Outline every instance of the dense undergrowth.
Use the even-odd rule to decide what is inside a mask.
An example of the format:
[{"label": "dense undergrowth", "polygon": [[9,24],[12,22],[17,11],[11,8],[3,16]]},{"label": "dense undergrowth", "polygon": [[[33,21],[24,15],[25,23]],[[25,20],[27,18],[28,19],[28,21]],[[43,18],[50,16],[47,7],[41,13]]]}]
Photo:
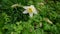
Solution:
[{"label": "dense undergrowth", "polygon": [[[0,34],[60,34],[60,1],[58,0],[0,0]],[[22,6],[31,6],[29,5],[34,5],[37,10],[38,10],[38,14],[34,15],[32,18],[28,16],[30,15],[28,14],[23,14],[24,9],[25,10]],[[21,6],[11,7],[11,6],[15,4],[19,4]]]}]

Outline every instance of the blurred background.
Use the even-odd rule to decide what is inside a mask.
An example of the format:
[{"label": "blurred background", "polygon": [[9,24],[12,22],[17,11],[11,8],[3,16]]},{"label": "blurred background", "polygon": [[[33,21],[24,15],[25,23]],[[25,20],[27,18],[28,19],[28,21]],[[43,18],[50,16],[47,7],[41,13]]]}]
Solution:
[{"label": "blurred background", "polygon": [[[60,34],[60,0],[0,0],[0,34]],[[38,10],[38,14],[33,16],[31,19],[29,16],[29,14],[23,14],[24,9],[25,10],[22,6],[31,6],[29,5],[34,5],[34,7]],[[14,6],[12,5],[16,5],[17,4],[20,6]],[[12,7],[11,8],[11,6],[12,6]]]}]

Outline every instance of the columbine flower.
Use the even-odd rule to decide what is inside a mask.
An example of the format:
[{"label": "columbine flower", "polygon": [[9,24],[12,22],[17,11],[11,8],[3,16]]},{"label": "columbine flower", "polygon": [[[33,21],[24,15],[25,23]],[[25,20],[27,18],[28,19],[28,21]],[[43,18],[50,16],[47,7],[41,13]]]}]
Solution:
[{"label": "columbine flower", "polygon": [[33,6],[35,5],[30,5],[32,6],[25,6],[22,8],[27,9],[22,13],[27,14],[28,12],[31,18],[33,16],[33,14],[37,14],[37,11],[35,7]]}]

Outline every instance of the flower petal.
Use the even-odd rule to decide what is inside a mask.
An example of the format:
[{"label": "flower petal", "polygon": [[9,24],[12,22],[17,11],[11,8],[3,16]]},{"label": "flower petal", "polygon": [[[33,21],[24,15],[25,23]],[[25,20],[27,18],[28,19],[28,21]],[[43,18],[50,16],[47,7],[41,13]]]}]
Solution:
[{"label": "flower petal", "polygon": [[35,9],[34,5],[29,6],[33,9]]},{"label": "flower petal", "polygon": [[29,13],[30,17],[33,17],[33,13]]},{"label": "flower petal", "polygon": [[23,13],[23,14],[27,14],[28,13],[26,9]]},{"label": "flower petal", "polygon": [[37,14],[37,11],[32,12],[35,14]]},{"label": "flower petal", "polygon": [[35,7],[34,6],[34,5],[29,6],[33,9],[33,13],[36,14],[37,14],[37,11]]},{"label": "flower petal", "polygon": [[27,9],[28,9],[29,6],[25,6],[22,8]]},{"label": "flower petal", "polygon": [[34,5],[29,5],[32,7],[34,7]]}]

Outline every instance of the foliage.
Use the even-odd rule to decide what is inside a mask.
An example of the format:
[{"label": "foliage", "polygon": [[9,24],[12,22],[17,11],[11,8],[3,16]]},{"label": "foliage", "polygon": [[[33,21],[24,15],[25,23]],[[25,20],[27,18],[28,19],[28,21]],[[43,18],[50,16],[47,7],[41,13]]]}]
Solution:
[{"label": "foliage", "polygon": [[[59,11],[60,11],[60,1],[59,0],[0,0],[0,34],[60,34],[59,32],[60,32],[60,12]],[[23,14],[23,12],[25,9],[22,6],[29,6],[29,5],[34,5],[38,11],[38,14],[33,16],[32,18],[29,17],[29,14]],[[20,5],[20,7],[17,6],[17,7],[12,8],[11,6],[15,4],[19,4]],[[48,18],[53,24],[51,24],[50,23],[44,20],[44,18]],[[42,23],[42,24],[41,23]],[[40,25],[41,24],[41,25]]]}]

